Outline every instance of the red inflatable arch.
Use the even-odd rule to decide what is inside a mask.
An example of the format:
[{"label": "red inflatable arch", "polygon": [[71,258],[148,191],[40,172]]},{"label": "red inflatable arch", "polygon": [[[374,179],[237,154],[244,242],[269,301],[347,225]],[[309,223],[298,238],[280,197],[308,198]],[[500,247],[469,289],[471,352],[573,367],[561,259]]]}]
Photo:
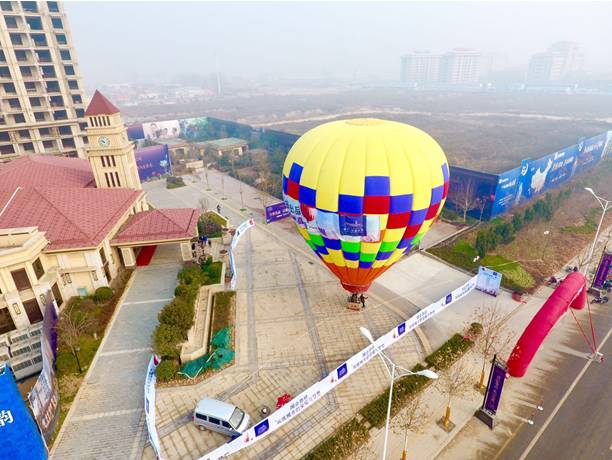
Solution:
[{"label": "red inflatable arch", "polygon": [[509,374],[514,377],[520,377],[524,376],[533,357],[552,328],[559,319],[570,307],[579,310],[584,308],[586,300],[586,279],[580,272],[573,272],[566,277],[554,291],[531,321],[519,339],[508,360],[507,367]]}]

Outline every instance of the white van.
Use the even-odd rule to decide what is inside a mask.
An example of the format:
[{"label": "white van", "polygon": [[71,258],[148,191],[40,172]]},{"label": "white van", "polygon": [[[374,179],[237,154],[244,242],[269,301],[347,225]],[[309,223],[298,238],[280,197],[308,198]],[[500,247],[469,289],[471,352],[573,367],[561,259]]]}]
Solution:
[{"label": "white van", "polygon": [[238,436],[244,432],[249,426],[250,419],[249,415],[239,408],[231,404],[211,398],[204,398],[198,402],[193,414],[193,422],[201,429],[209,429],[230,436]]}]

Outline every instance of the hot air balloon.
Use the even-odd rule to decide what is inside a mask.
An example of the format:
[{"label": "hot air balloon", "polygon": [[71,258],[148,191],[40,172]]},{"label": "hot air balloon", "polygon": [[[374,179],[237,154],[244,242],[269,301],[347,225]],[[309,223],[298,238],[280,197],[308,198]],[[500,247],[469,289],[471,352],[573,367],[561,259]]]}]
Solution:
[{"label": "hot air balloon", "polygon": [[419,129],[402,123],[375,119],[353,119],[327,123],[314,128],[301,136],[288,153],[283,169],[283,197],[300,234],[325,265],[338,277],[343,287],[354,296],[368,290],[372,282],[409,251],[416,246],[440,214],[448,192],[449,170],[446,158],[441,148],[433,138]]}]

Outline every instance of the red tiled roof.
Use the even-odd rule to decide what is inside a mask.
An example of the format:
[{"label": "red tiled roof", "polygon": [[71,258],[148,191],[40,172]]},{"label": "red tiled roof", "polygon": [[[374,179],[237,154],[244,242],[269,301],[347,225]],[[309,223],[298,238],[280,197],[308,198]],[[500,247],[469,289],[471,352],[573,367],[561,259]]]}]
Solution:
[{"label": "red tiled roof", "polygon": [[115,106],[101,93],[97,90],[96,90],[85,112],[85,116],[108,115],[118,113],[119,109]]},{"label": "red tiled roof", "polygon": [[52,187],[57,188],[76,187],[80,188],[95,187],[95,180],[88,160],[76,158],[64,158],[37,154],[25,156],[4,164],[0,165],[0,189],[13,191],[17,187]]},{"label": "red tiled roof", "polygon": [[124,244],[144,242],[164,241],[193,238],[197,235],[197,223],[200,213],[199,209],[186,208],[182,209],[158,209],[141,212],[131,216],[119,231],[115,237],[110,244]]},{"label": "red tiled roof", "polygon": [[39,230],[46,232],[46,237],[50,243],[45,250],[51,251],[61,249],[90,248],[98,246],[125,213],[144,192],[140,190],[126,189],[66,188],[23,188],[18,190],[12,200],[9,200],[14,191],[0,193],[0,212],[9,201],[0,218],[0,228],[8,228],[38,226]]}]

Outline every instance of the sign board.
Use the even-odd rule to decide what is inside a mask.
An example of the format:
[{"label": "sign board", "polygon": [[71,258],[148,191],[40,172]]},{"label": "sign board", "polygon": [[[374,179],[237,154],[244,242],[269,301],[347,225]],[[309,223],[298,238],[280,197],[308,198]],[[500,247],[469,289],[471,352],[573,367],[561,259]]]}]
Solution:
[{"label": "sign board", "polygon": [[496,297],[499,293],[502,279],[502,274],[495,271],[486,267],[480,266],[479,268],[476,286],[476,289]]},{"label": "sign board", "polygon": [[265,209],[266,223],[269,223],[283,219],[290,216],[289,210],[285,202],[279,202],[266,206]]},{"label": "sign board", "polygon": [[497,410],[499,405],[503,388],[507,373],[506,368],[504,364],[494,359],[492,365],[484,401],[483,408],[488,411],[492,415],[496,415]]},{"label": "sign board", "polygon": [[28,400],[37,423],[42,434],[48,444],[55,430],[59,415],[59,392],[57,380],[55,373],[55,364],[57,340],[57,334],[56,330],[57,318],[56,308],[54,304],[53,297],[49,291],[46,296],[47,301],[43,321],[43,326],[41,335],[42,371],[32,389],[28,395]]},{"label": "sign board", "polygon": [[168,174],[172,174],[172,167],[167,144],[160,145],[156,145],[139,149],[134,152],[137,167],[140,180],[143,181],[158,179]]},{"label": "sign board", "polygon": [[612,270],[612,252],[605,251],[602,255],[602,257],[595,276],[593,283],[593,287],[602,288],[607,279],[609,278]]},{"label": "sign board", "polygon": [[144,388],[144,402],[145,416],[148,433],[148,439],[157,456],[158,459],[161,459],[161,451],[160,442],[155,423],[156,418],[155,397],[156,369],[160,362],[160,358],[156,355],[152,355],[148,365]]},{"label": "sign board", "polygon": [[425,308],[378,338],[374,342],[351,357],[323,378],[299,394],[289,402],[233,440],[204,455],[200,460],[215,460],[230,455],[250,446],[278,429],[299,415],[348,378],[381,352],[406,336],[406,332],[410,331],[470,293],[476,286],[476,275],[461,286]]}]

